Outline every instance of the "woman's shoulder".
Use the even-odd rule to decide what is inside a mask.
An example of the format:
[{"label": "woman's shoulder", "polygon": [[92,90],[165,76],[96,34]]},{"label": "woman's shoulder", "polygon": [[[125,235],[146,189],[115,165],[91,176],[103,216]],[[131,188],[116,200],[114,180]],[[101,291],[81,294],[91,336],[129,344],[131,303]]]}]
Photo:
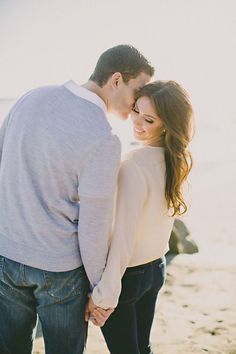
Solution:
[{"label": "woman's shoulder", "polygon": [[121,165],[121,166],[129,168],[140,168],[140,167],[142,164],[142,153],[141,148],[137,148],[130,151],[124,155],[122,156]]},{"label": "woman's shoulder", "polygon": [[143,184],[144,188],[146,184],[145,180],[146,180],[145,174],[142,161],[140,160],[141,154],[141,153],[138,148],[129,152],[123,156],[121,164],[119,171],[118,178],[119,183],[123,183],[125,185],[129,186],[130,189],[134,189],[136,188],[140,189]]},{"label": "woman's shoulder", "polygon": [[122,159],[122,163],[129,164],[133,164],[133,163],[139,166],[140,165],[142,166],[150,163],[159,162],[163,162],[164,160],[164,150],[163,148],[147,146],[142,146],[140,147],[130,151],[126,154],[124,155]]}]

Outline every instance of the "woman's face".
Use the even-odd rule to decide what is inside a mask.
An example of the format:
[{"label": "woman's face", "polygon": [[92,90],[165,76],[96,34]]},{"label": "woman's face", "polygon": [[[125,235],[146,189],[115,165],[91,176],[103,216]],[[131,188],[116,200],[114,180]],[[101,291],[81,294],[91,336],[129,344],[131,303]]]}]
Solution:
[{"label": "woman's face", "polygon": [[131,117],[133,124],[133,132],[134,136],[137,140],[142,141],[145,145],[156,146],[160,146],[160,137],[162,134],[164,129],[163,124],[161,120],[157,115],[153,106],[149,98],[145,96],[138,98],[133,108],[131,113]]}]

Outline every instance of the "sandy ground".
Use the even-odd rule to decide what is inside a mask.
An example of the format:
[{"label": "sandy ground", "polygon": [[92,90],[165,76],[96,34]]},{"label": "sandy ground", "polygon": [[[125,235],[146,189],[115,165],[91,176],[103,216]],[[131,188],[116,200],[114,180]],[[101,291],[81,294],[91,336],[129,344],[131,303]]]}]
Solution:
[{"label": "sandy ground", "polygon": [[[201,253],[193,255],[179,255],[170,260],[167,271],[167,281],[160,295],[152,332],[152,340],[154,353],[163,354],[179,354],[198,353],[221,354],[236,354],[236,308],[235,304],[236,286],[236,262],[221,260],[216,264],[214,257],[207,259]],[[89,332],[89,336],[86,353],[91,354],[108,354],[100,330],[92,325],[90,325]],[[42,339],[36,339],[35,348],[34,354],[44,354]]]}]

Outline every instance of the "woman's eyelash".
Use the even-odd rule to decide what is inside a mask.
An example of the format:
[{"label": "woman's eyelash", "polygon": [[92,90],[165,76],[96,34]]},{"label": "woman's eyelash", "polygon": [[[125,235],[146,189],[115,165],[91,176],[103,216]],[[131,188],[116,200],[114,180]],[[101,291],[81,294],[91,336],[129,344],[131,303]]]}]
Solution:
[{"label": "woman's eyelash", "polygon": [[133,112],[138,113],[139,113],[139,112],[135,106],[132,108],[132,110]]},{"label": "woman's eyelash", "polygon": [[[132,107],[132,111],[138,114],[139,114],[139,113],[138,109],[134,106]],[[145,117],[145,121],[151,124],[153,124],[153,120],[146,118]]]},{"label": "woman's eyelash", "polygon": [[151,124],[153,124],[153,120],[150,120],[146,118],[145,121]]}]

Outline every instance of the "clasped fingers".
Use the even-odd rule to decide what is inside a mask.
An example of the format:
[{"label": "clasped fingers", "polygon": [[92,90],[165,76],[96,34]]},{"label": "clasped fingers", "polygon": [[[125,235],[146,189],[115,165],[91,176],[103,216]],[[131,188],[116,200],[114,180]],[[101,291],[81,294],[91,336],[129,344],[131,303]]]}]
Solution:
[{"label": "clasped fingers", "polygon": [[113,312],[115,310],[112,308],[110,308],[106,310],[99,307],[96,307],[92,313],[92,320],[93,324],[97,326],[102,327]]}]

